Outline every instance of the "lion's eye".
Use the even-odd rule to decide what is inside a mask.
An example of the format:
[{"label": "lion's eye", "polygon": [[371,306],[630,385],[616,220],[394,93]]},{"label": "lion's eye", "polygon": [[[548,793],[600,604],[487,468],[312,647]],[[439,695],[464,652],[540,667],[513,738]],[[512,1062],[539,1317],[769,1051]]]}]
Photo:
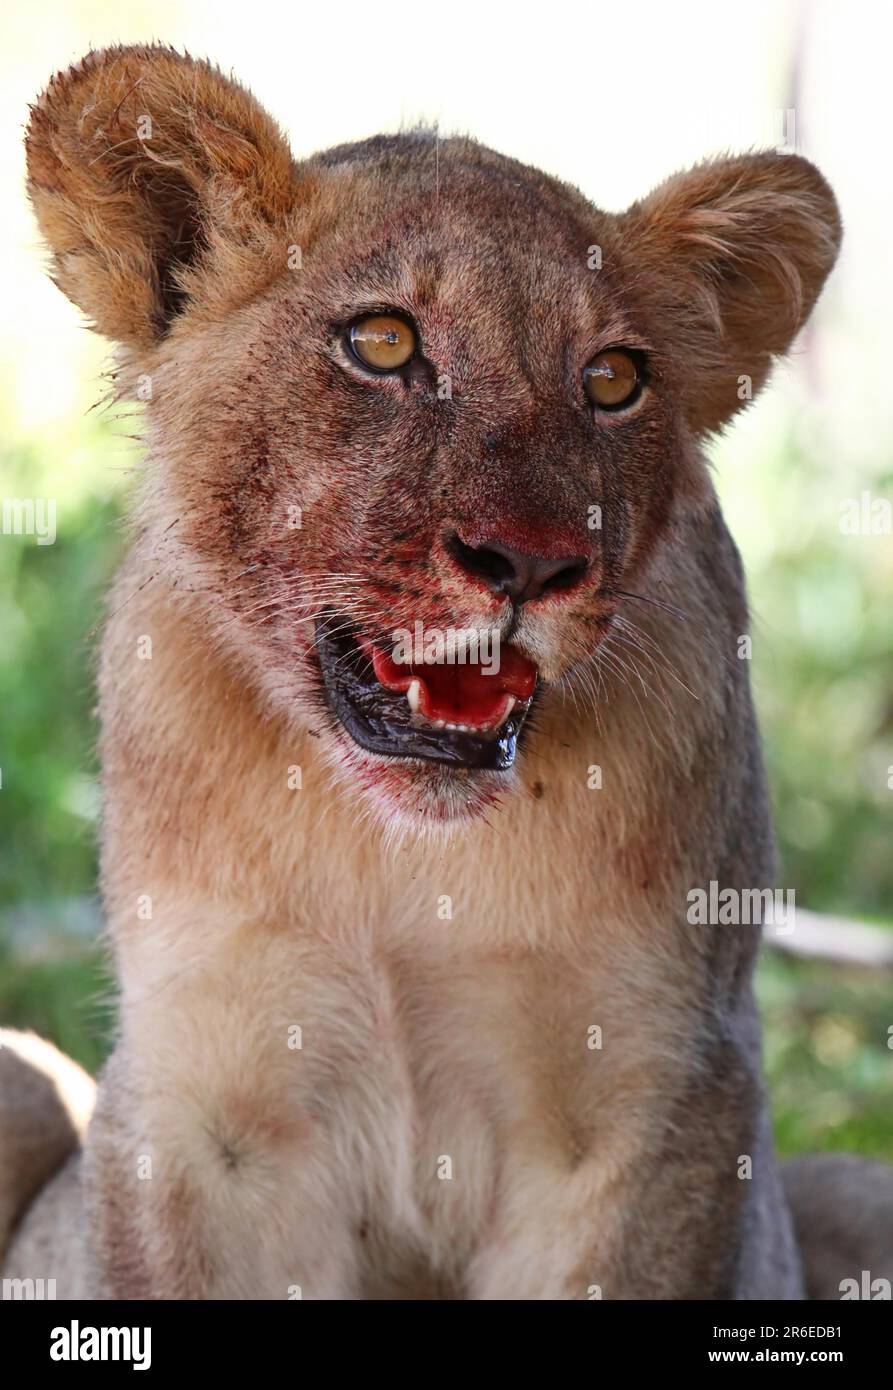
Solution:
[{"label": "lion's eye", "polygon": [[585,390],[590,401],[596,406],[603,409],[614,409],[632,402],[637,395],[641,382],[640,374],[635,360],[628,352],[618,349],[609,349],[600,353],[592,359],[583,372]]},{"label": "lion's eye", "polygon": [[408,363],[416,351],[417,339],[415,332],[407,322],[394,316],[377,314],[364,316],[350,327],[349,340],[352,351],[363,364],[377,371],[384,372],[397,370]]}]

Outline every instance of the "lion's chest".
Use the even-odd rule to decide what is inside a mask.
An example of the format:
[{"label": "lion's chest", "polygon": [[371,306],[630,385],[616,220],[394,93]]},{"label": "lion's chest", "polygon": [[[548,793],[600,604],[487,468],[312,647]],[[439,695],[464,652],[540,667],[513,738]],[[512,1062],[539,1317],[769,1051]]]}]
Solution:
[{"label": "lion's chest", "polygon": [[629,983],[615,991],[602,969],[538,952],[478,950],[448,931],[390,938],[373,927],[325,937],[242,926],[211,939],[198,967],[153,984],[127,1008],[129,1045],[153,1059],[149,1124],[178,1137],[178,1166],[192,1172],[204,1202],[255,1214],[238,1229],[229,1218],[220,1265],[250,1264],[263,1222],[287,1227],[289,1249],[271,1272],[264,1261],[251,1282],[271,1289],[301,1286],[306,1297],[353,1289],[358,1296],[461,1296],[467,1270],[503,1213],[533,1179],[560,1186],[600,1142],[606,1159],[624,1097],[653,1086],[653,1011],[630,1005]]}]

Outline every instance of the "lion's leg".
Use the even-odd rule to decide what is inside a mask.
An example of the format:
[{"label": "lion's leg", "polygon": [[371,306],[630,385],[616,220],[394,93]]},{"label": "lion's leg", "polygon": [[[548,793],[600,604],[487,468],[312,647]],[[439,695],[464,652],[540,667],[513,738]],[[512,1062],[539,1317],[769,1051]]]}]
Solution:
[{"label": "lion's leg", "polygon": [[782,1174],[803,1263],[808,1297],[819,1300],[839,1300],[843,1298],[890,1298],[893,1287],[893,1167],[849,1155],[817,1154],[792,1160],[783,1166]]}]

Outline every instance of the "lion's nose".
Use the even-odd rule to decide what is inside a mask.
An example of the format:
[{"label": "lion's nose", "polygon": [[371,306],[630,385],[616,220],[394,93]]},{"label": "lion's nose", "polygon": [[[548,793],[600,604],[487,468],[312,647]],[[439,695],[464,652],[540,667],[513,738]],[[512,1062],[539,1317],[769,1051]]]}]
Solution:
[{"label": "lion's nose", "polygon": [[469,545],[455,532],[447,539],[447,548],[457,562],[469,575],[484,581],[493,593],[508,595],[517,605],[554,592],[570,589],[582,579],[588,568],[588,558],[582,555],[549,558],[525,554],[496,539],[489,539],[481,544]]}]

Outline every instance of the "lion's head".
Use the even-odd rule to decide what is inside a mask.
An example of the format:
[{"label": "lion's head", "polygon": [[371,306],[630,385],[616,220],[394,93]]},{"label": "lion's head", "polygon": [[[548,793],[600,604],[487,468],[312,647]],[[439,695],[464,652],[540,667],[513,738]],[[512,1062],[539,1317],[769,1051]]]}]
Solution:
[{"label": "lion's head", "polygon": [[152,554],[201,619],[195,639],[227,652],[281,715],[319,727],[331,754],[390,808],[445,818],[477,811],[503,782],[529,732],[528,713],[585,669],[639,572],[663,541],[673,509],[699,509],[712,494],[698,445],[755,394],[807,315],[835,258],[840,231],[833,197],[820,175],[801,157],[771,153],[720,160],[673,178],[622,215],[601,213],[573,188],[468,141],[421,131],[369,140],[295,163],[280,132],[248,93],[211,67],[156,47],[99,52],[51,84],[33,113],[28,139],[30,190],[61,287],[122,350],[119,392],[146,398],[151,461],[139,513]]}]

